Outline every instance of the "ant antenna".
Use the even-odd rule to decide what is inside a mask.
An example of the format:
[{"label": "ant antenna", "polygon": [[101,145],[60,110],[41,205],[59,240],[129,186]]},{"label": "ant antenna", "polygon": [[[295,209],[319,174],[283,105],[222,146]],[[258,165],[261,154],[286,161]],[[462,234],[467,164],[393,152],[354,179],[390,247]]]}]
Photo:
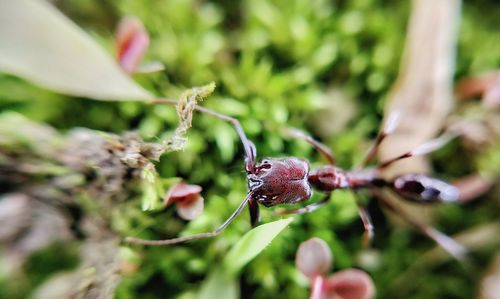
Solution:
[{"label": "ant antenna", "polygon": [[[256,153],[256,149],[254,145],[247,137],[244,131],[241,126],[240,122],[235,118],[222,114],[198,105],[194,105],[194,110],[211,115],[229,123],[234,127],[243,145],[245,153],[245,158],[246,170],[253,173],[255,168]],[[174,99],[159,98],[152,101],[153,104],[160,104],[177,105],[178,101]]]},{"label": "ant antenna", "polygon": [[[214,237],[223,231],[241,212],[248,202],[251,216],[251,220],[253,227],[257,223],[260,217],[258,207],[252,198],[253,193],[249,192],[246,197],[232,215],[220,226],[215,230],[211,232],[197,234],[189,236],[163,240],[149,240],[127,237],[124,241],[131,243],[149,245],[169,245],[197,239]],[[247,137],[238,120],[234,118],[197,105],[195,105],[194,110],[207,114],[228,122],[234,127],[243,145],[245,153],[245,168],[248,173],[255,173],[256,154],[256,150],[255,146]],[[160,104],[177,105],[178,101],[174,99],[160,98],[152,101],[151,104]]]},{"label": "ant antenna", "polygon": [[331,150],[324,144],[316,140],[302,131],[298,129],[294,128],[287,128],[282,131],[288,136],[304,140],[305,141],[314,147],[315,150],[317,151],[327,160],[329,164],[334,165],[335,165],[336,161],[334,156]]},{"label": "ant antenna", "polygon": [[401,114],[399,110],[395,110],[390,113],[382,129],[378,135],[375,141],[366,154],[359,167],[356,168],[360,169],[366,167],[368,163],[372,161],[375,157],[379,149],[381,144],[389,135],[393,134],[397,127],[399,123]]},{"label": "ant antenna", "polygon": [[129,237],[126,238],[125,241],[130,243],[148,245],[154,245],[158,246],[165,245],[170,245],[180,243],[187,241],[198,239],[215,237],[223,231],[241,212],[245,206],[251,198],[254,193],[250,192],[233,213],[225,222],[212,232],[201,233],[188,236],[162,240],[148,240]]}]

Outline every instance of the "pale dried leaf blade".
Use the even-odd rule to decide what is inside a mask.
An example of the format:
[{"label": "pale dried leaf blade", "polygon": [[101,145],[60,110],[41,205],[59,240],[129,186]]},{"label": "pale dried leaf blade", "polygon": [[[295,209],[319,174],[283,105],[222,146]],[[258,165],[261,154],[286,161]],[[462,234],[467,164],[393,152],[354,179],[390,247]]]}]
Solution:
[{"label": "pale dried leaf blade", "polygon": [[200,87],[194,87],[182,94],[176,107],[180,122],[172,137],[164,142],[166,152],[173,151],[178,151],[183,149],[187,141],[186,135],[187,131],[191,126],[192,120],[192,115],[198,101],[201,101],[210,95],[215,90],[216,84],[212,82],[208,84]]},{"label": "pale dried leaf blade", "polygon": [[126,99],[143,100],[152,99],[152,95],[129,78],[106,52],[82,30],[78,27],[46,1],[22,0],[0,0],[0,72],[10,73],[24,78],[44,87],[65,94],[104,100],[121,100]]}]

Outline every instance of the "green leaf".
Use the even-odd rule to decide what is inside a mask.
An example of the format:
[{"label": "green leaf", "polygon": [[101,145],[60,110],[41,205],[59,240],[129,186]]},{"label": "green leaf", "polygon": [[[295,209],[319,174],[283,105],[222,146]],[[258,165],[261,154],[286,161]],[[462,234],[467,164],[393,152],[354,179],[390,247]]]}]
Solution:
[{"label": "green leaf", "polygon": [[157,173],[154,169],[146,168],[141,172],[142,184],[142,190],[141,207],[143,211],[148,211],[157,210],[163,208],[163,206],[160,200],[160,194],[163,194],[164,192],[161,181]]},{"label": "green leaf", "polygon": [[214,129],[213,134],[214,132],[215,141],[220,152],[222,160],[226,162],[230,161],[233,157],[235,152],[235,143],[236,134],[231,126],[225,123],[219,122],[214,125]]},{"label": "green leaf", "polygon": [[5,72],[19,76],[51,90],[69,95],[80,96],[103,100],[121,100],[126,99],[147,100],[153,97],[150,93],[134,82],[102,48],[82,30],[46,1],[18,0],[14,1],[0,1],[0,72]]},{"label": "green leaf", "polygon": [[273,239],[277,237],[277,235],[293,220],[293,216],[289,218],[280,220],[258,226],[247,233],[235,244],[227,255],[224,260],[224,264],[228,273],[235,274],[244,266],[268,246]]},{"label": "green leaf", "polygon": [[235,277],[228,274],[220,269],[217,269],[210,274],[203,284],[197,298],[204,299],[235,299],[239,298],[239,288],[238,283]]}]

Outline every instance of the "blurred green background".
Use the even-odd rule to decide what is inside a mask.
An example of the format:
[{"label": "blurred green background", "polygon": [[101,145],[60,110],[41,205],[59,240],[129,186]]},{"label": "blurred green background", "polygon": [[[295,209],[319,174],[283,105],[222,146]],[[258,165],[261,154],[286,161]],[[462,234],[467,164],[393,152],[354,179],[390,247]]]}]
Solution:
[{"label": "blurred green background", "polygon": [[[133,78],[147,89],[167,97],[176,97],[186,88],[215,81],[218,89],[202,105],[216,111],[238,118],[249,137],[256,144],[259,157],[295,156],[310,160],[314,168],[325,161],[304,142],[288,138],[280,131],[289,126],[303,129],[327,144],[335,153],[340,167],[349,168],[360,159],[378,130],[387,94],[397,76],[411,5],[405,1],[353,0],[346,1],[300,0],[197,1],[193,0],[146,1],[128,0],[107,1],[68,0],[54,2],[57,7],[112,53],[115,26],[122,16],[133,15],[142,20],[152,40],[144,60],[159,60],[166,65],[165,71],[147,75],[137,75]],[[478,283],[496,248],[484,247],[472,254],[473,265],[464,266],[449,258],[410,273],[412,287],[394,286],[394,282],[419,257],[434,246],[433,242],[408,227],[394,227],[385,216],[375,200],[365,197],[375,225],[376,238],[372,249],[364,252],[361,245],[362,225],[358,218],[353,196],[349,191],[334,192],[331,204],[313,213],[299,216],[259,256],[243,269],[239,281],[243,298],[306,298],[309,293],[308,281],[295,269],[294,256],[299,244],[314,236],[324,239],[330,246],[335,258],[334,270],[357,266],[370,273],[376,285],[378,298],[473,298],[478,290]],[[181,177],[190,183],[202,185],[206,208],[202,216],[191,222],[180,220],[173,208],[152,212],[140,212],[140,195],[136,195],[121,208],[111,224],[120,234],[155,239],[191,232],[208,231],[229,216],[246,194],[243,152],[234,129],[226,123],[196,112],[185,151],[165,154],[156,166],[161,178]],[[13,76],[0,74],[0,110],[16,111],[35,121],[46,123],[64,132],[74,127],[84,127],[115,133],[136,129],[145,140],[155,141],[171,134],[179,122],[174,108],[131,102],[102,102],[64,96],[44,90]],[[220,237],[169,247],[124,246],[124,251],[140,266],[123,279],[116,292],[116,298],[193,298],[208,274],[216,269],[231,247],[250,227],[246,210]],[[499,10],[496,1],[464,2],[460,27],[455,78],[499,68],[500,64]],[[24,266],[25,275],[14,281],[8,277],[0,277],[0,298],[24,298],[56,272],[76,268],[78,241],[54,245],[34,254]],[[463,206],[445,206],[438,208],[435,226],[448,234],[455,234],[469,228],[498,221],[499,202],[494,193]],[[464,154],[465,150],[457,140],[431,156],[440,178],[453,179],[481,170],[491,157],[473,156],[461,165],[448,162]],[[278,218],[265,209],[262,222],[269,222]]]}]

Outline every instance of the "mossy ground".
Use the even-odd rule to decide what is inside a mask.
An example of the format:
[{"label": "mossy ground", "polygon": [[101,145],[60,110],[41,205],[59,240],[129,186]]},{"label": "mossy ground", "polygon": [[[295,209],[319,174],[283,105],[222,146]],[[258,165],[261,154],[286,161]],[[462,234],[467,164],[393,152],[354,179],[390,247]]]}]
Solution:
[{"label": "mossy ground", "polygon": [[[377,131],[388,91],[397,76],[410,8],[409,2],[366,0],[336,1],[283,0],[209,1],[182,0],[160,1],[100,1],[73,0],[55,2],[59,8],[112,52],[114,26],[121,16],[134,15],[143,21],[151,37],[151,46],[145,60],[160,60],[167,66],[165,72],[149,75],[138,75],[134,78],[146,88],[167,97],[177,97],[185,87],[217,82],[217,91],[201,105],[237,118],[257,147],[259,156],[295,156],[311,160],[313,166],[324,162],[308,145],[285,137],[280,130],[289,126],[301,128],[319,138],[336,153],[340,166],[348,168],[359,160]],[[154,239],[185,233],[208,230],[225,219],[245,196],[246,188],[241,146],[232,127],[207,115],[196,114],[185,151],[164,155],[156,166],[161,178],[181,177],[190,183],[203,186],[206,208],[202,217],[190,223],[180,220],[172,209],[140,215],[140,196],[121,207],[112,224],[120,233]],[[339,191],[334,194],[330,205],[311,214],[299,216],[269,247],[244,269],[240,279],[243,298],[306,298],[308,293],[307,281],[295,269],[294,256],[300,242],[317,235],[329,244],[335,257],[335,269],[359,266],[362,227],[350,192]],[[78,126],[119,133],[128,130],[137,130],[145,139],[154,140],[171,134],[177,125],[175,110],[169,107],[130,103],[101,102],[62,96],[45,91],[11,76],[0,75],[0,109],[17,111],[32,119],[49,124],[62,131]],[[411,229],[393,228],[375,201],[367,198],[376,229],[373,257],[379,262],[368,270],[376,284],[379,298],[472,298],[477,291],[477,284],[494,249],[486,247],[473,255],[475,266],[469,268],[452,261],[430,266],[416,274],[409,289],[388,288],[416,259],[433,246],[432,242]],[[243,214],[220,237],[172,247],[136,248],[142,258],[139,270],[123,280],[116,293],[118,298],[192,298],[207,274],[213,270],[231,247],[250,227],[247,217]],[[495,1],[464,2],[457,57],[456,78],[500,67],[498,8]],[[0,281],[0,298],[19,298],[27,295],[57,269],[68,269],[75,265],[74,244],[66,248],[52,247],[36,254],[26,266],[28,280],[20,291],[7,277]],[[499,203],[490,195],[464,207],[450,206],[439,208],[436,227],[451,234],[496,220]],[[446,162],[459,156],[463,150],[459,143],[453,143],[433,156],[441,178],[459,177],[478,169],[475,157],[460,167]],[[324,116],[333,94],[337,99],[335,109]],[[270,212],[263,212],[263,222],[276,219]],[[64,252],[63,259],[53,260],[53,250]]]}]

